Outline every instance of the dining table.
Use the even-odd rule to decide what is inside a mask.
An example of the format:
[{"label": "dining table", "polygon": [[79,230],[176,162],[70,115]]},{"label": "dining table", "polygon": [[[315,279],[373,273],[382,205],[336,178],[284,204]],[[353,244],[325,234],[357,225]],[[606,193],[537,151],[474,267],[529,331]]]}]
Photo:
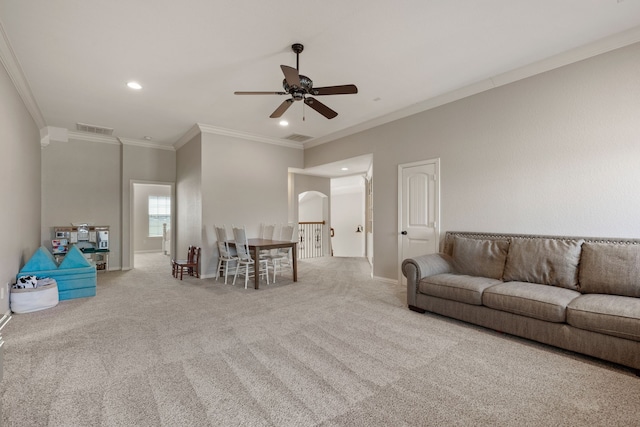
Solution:
[{"label": "dining table", "polygon": [[[257,261],[259,258],[259,254],[261,250],[266,250],[284,248],[292,248],[292,269],[293,281],[297,283],[297,241],[287,241],[257,238],[248,238],[247,242],[253,258],[257,265]],[[254,288],[259,290],[259,282],[260,274],[254,274]],[[235,241],[229,241],[229,245],[235,247]]]}]

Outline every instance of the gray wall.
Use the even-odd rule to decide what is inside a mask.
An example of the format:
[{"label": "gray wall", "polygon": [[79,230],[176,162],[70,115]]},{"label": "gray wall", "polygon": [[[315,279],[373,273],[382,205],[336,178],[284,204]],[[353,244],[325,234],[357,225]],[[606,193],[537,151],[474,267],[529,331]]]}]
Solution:
[{"label": "gray wall", "polygon": [[202,214],[203,276],[214,277],[217,263],[216,239],[214,225],[225,225],[230,228],[232,224],[240,226],[246,225],[248,237],[258,237],[261,223],[283,224],[289,222],[288,167],[300,168],[303,162],[303,150],[209,133],[202,133]]},{"label": "gray wall", "polygon": [[0,65],[0,149],[4,160],[0,169],[0,206],[0,227],[4,242],[0,249],[0,313],[7,313],[9,309],[8,283],[14,283],[16,274],[29,259],[40,245],[40,231],[41,209],[40,189],[41,181],[40,136],[38,127],[22,101],[4,67]]},{"label": "gray wall", "polygon": [[636,194],[640,184],[640,127],[637,122],[640,115],[640,43],[630,46],[497,88],[319,146],[305,150],[305,168],[373,152],[374,187],[374,275],[394,280],[397,276],[397,164],[432,158],[441,158],[441,233],[447,230],[461,230],[622,237],[640,237],[640,199]]},{"label": "gray wall", "polygon": [[176,167],[176,190],[175,207],[176,215],[174,236],[176,241],[174,248],[176,257],[182,259],[186,258],[188,245],[201,245],[202,237],[202,195],[201,191],[202,183],[202,158],[201,135],[198,134],[177,150]]},{"label": "gray wall", "polygon": [[40,239],[43,245],[50,248],[51,242],[52,227],[70,225],[71,222],[90,222],[96,225],[110,225],[110,270],[133,268],[131,262],[133,238],[130,232],[131,214],[131,190],[132,182],[159,182],[172,184],[175,179],[175,152],[171,150],[151,148],[122,144],[114,138],[112,142],[106,138],[93,138],[89,135],[84,140],[81,134],[73,132],[68,142],[53,142],[42,151],[42,222]]},{"label": "gray wall", "polygon": [[41,244],[51,250],[52,229],[56,226],[69,226],[73,223],[90,223],[94,225],[110,227],[110,248],[109,269],[120,269],[121,243],[120,168],[120,144],[71,139],[67,142],[52,142],[42,150],[42,215]]},{"label": "gray wall", "polygon": [[122,247],[122,269],[129,269],[133,267],[132,257],[134,244],[130,226],[132,220],[131,199],[132,183],[160,183],[174,185],[176,178],[176,152],[172,150],[151,148],[128,144],[123,144],[122,149],[122,235],[124,239]]}]

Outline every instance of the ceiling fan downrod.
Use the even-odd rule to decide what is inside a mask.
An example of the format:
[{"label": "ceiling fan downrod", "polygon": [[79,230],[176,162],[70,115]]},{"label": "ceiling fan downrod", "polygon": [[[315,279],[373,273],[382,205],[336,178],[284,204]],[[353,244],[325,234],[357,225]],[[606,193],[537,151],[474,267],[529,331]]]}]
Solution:
[{"label": "ceiling fan downrod", "polygon": [[294,43],[291,47],[293,52],[296,53],[296,68],[299,72],[299,54],[304,50],[304,46],[300,43]]}]

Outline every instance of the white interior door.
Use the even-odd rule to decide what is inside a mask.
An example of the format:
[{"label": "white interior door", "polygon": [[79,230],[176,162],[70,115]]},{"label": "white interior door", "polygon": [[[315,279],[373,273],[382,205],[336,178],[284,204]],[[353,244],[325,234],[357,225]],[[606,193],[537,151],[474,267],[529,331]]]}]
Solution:
[{"label": "white interior door", "polygon": [[439,158],[410,164],[399,165],[398,176],[399,212],[398,271],[399,283],[407,283],[401,271],[401,264],[404,259],[420,255],[437,252],[439,248]]}]

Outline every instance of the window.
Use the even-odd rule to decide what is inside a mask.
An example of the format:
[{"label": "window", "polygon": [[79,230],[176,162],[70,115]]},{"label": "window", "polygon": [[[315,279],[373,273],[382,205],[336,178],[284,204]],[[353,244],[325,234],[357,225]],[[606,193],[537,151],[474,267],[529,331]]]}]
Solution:
[{"label": "window", "polygon": [[170,227],[171,217],[171,198],[167,196],[149,196],[149,237],[163,236],[163,224],[166,223],[168,228]]}]

